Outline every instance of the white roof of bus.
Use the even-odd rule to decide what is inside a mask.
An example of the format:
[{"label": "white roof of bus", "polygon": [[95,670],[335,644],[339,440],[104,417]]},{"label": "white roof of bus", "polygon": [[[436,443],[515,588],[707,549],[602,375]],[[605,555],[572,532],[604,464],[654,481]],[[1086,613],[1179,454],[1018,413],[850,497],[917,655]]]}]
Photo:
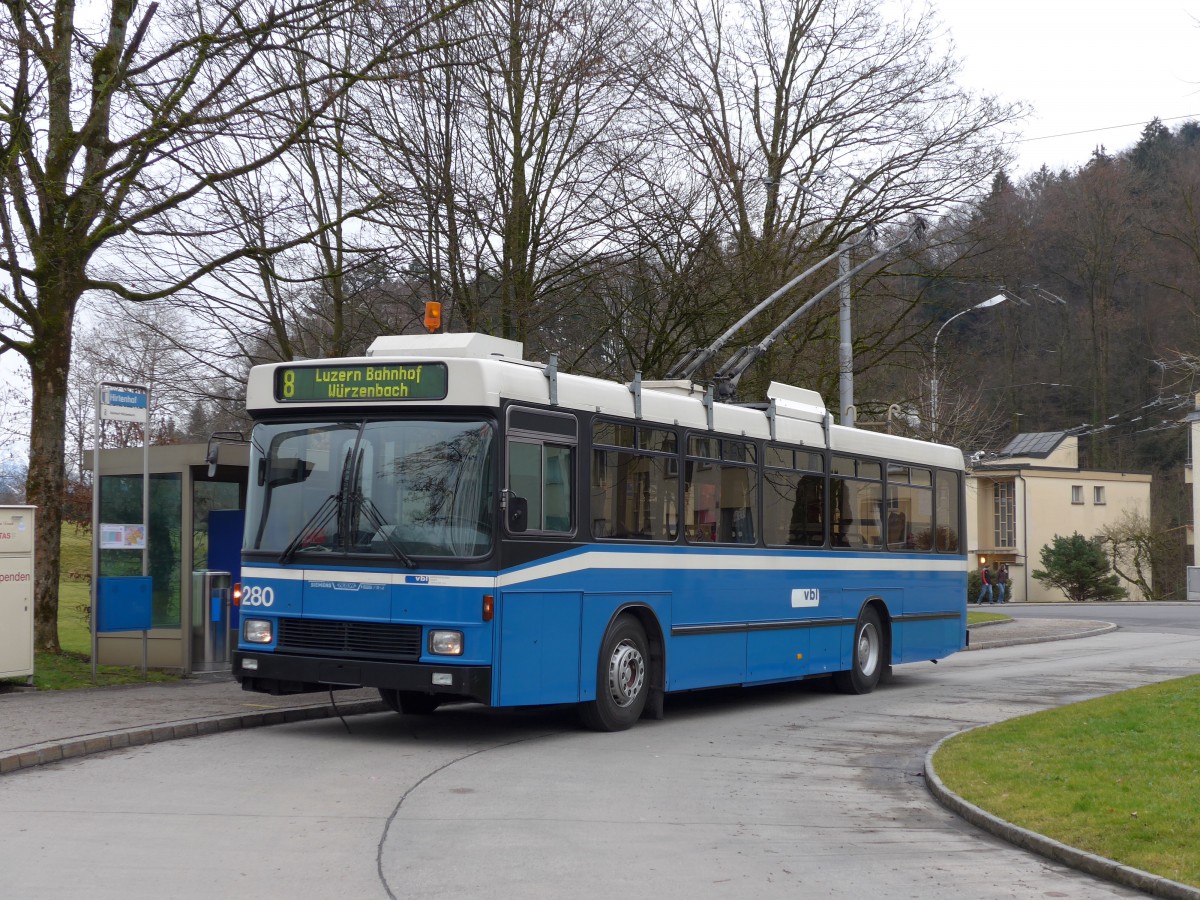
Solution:
[{"label": "white roof of bus", "polygon": [[[365,357],[312,360],[254,366],[247,385],[247,408],[252,414],[330,410],[331,404],[279,402],[274,397],[274,373],[280,366],[367,365],[385,362],[444,362],[448,369],[447,397],[440,401],[406,401],[388,404],[406,409],[441,408],[446,406],[499,407],[503,401],[518,401],[545,406],[550,405],[550,382],[546,365],[521,360],[521,344],[484,335],[438,335],[389,336],[377,339]],[[773,382],[767,394],[776,404],[776,440],[838,451],[961,469],[965,463],[960,449],[861,429],[830,425],[826,442],[824,404],[818,393]],[[696,431],[707,431],[706,387],[685,381],[647,382],[641,388],[641,415],[644,422],[681,426]],[[558,408],[595,413],[635,419],[635,400],[631,385],[559,372],[556,379]],[[713,403],[713,432],[769,440],[772,434],[765,410],[717,402]],[[364,403],[355,408],[384,405]]]}]

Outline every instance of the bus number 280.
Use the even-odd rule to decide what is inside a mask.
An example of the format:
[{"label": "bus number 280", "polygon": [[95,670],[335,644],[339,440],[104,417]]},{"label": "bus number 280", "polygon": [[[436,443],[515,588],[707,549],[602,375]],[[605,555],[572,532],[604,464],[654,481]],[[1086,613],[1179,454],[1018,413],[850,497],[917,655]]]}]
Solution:
[{"label": "bus number 280", "polygon": [[252,585],[247,588],[244,593],[242,599],[242,605],[268,607],[272,606],[274,602],[274,592],[272,587],[266,586]]}]

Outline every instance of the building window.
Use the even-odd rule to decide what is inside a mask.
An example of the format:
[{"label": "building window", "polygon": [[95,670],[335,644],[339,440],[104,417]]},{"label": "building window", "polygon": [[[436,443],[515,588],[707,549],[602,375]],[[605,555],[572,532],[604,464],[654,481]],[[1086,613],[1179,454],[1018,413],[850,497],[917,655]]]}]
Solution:
[{"label": "building window", "polygon": [[994,546],[999,547],[1016,547],[1015,522],[1015,483],[1011,481],[993,483],[994,507],[993,511],[994,525]]},{"label": "building window", "polygon": [[1105,490],[1104,486],[1096,486],[1093,488],[1094,496],[1094,505],[1105,505]]},{"label": "building window", "polygon": [[1077,505],[1081,505],[1084,503],[1083,494],[1083,485],[1072,485],[1071,490],[1071,503]]}]

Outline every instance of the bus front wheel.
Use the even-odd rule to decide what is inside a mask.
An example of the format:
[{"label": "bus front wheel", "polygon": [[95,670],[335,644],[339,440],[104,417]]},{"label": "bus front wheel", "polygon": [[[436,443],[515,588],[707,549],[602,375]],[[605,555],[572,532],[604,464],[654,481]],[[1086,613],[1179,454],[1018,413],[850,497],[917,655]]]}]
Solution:
[{"label": "bus front wheel", "polygon": [[623,615],[616,619],[607,632],[601,646],[597,670],[596,700],[580,704],[580,715],[584,725],[592,730],[609,732],[627,729],[637,722],[645,708],[650,691],[648,642],[643,628],[633,616]]},{"label": "bus front wheel", "polygon": [[883,670],[887,663],[884,659],[885,642],[881,621],[878,613],[874,608],[867,606],[861,612],[855,626],[851,670],[834,673],[834,685],[841,693],[860,694],[870,693],[879,683]]},{"label": "bus front wheel", "polygon": [[427,715],[433,713],[440,704],[440,699],[433,695],[416,692],[382,688],[378,688],[381,698],[386,706],[391,710],[398,713],[409,715]]}]

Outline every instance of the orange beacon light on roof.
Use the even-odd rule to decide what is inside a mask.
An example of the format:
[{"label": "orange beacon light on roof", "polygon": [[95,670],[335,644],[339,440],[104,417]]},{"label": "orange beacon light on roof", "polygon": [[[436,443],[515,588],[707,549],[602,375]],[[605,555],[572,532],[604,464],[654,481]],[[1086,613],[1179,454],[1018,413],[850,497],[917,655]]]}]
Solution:
[{"label": "orange beacon light on roof", "polygon": [[433,333],[437,331],[441,325],[441,303],[436,301],[427,301],[425,304],[424,324],[428,332]]}]

